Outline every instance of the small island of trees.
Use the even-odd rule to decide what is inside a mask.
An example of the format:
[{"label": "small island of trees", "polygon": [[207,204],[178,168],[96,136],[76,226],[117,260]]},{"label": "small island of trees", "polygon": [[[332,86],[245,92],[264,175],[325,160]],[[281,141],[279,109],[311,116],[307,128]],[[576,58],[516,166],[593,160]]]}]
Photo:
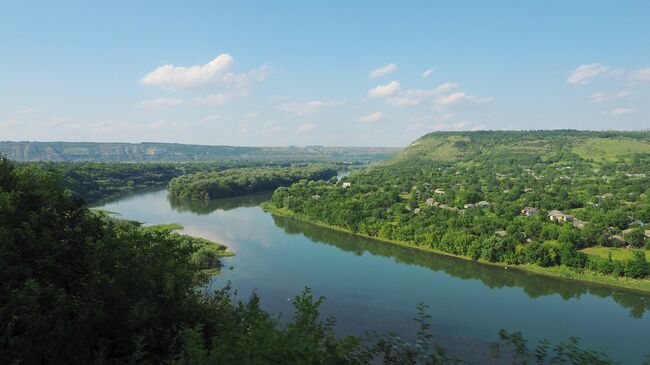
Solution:
[{"label": "small island of trees", "polygon": [[230,169],[220,172],[202,172],[183,175],[170,180],[168,190],[172,198],[203,200],[237,196],[272,190],[282,186],[287,186],[302,180],[314,180],[329,179],[336,176],[337,172],[333,165],[313,164],[314,165],[282,167]]}]

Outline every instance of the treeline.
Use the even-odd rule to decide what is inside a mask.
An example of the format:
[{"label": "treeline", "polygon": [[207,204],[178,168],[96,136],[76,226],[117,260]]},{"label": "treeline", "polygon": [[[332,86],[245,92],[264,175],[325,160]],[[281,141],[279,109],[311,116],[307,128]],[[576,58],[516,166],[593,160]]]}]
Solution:
[{"label": "treeline", "polygon": [[203,163],[125,163],[109,162],[105,163],[91,162],[35,162],[26,164],[50,171],[54,171],[60,176],[63,187],[69,190],[89,203],[93,203],[99,200],[129,192],[147,188],[165,186],[173,177],[200,172],[216,172],[236,168],[270,166],[274,167],[283,166],[283,164],[273,164],[269,165],[259,162],[225,162]]},{"label": "treeline", "polygon": [[[0,158],[0,364],[86,364],[90,363],[187,364],[368,364],[380,362],[387,364],[437,364],[454,363],[458,360],[436,345],[429,332],[423,307],[419,318],[420,328],[413,343],[409,343],[396,336],[378,335],[362,339],[355,337],[336,337],[333,333],[334,320],[320,317],[319,306],[324,299],[314,297],[308,288],[293,300],[294,319],[281,326],[274,317],[260,309],[260,298],[253,294],[248,302],[235,302],[228,287],[208,295],[195,289],[206,281],[192,256],[198,248],[165,229],[144,229],[137,224],[111,219],[90,211],[82,200],[70,196],[61,186],[57,175],[34,166],[17,166]],[[523,364],[535,359],[536,363],[612,363],[604,353],[582,350],[574,340],[551,347],[546,342],[530,349],[521,335],[502,332],[495,347],[495,355],[505,354],[505,361],[513,360]]]},{"label": "treeline", "polygon": [[288,185],[301,180],[325,180],[336,176],[337,172],[334,166],[328,165],[315,164],[311,165],[274,168],[254,168],[232,169],[221,172],[205,172],[183,175],[173,179],[169,182],[168,191],[173,198],[201,200],[230,197],[272,190],[279,187]]},{"label": "treeline", "polygon": [[[390,240],[395,240],[485,261],[512,264],[534,264],[544,267],[565,266],[577,271],[588,270],[610,275],[646,279],[650,272],[644,251],[635,252],[626,262],[587,256],[579,250],[596,245],[636,248],[649,247],[650,213],[650,176],[645,175],[650,169],[650,153],[638,153],[594,163],[573,152],[573,144],[554,143],[554,137],[581,136],[580,131],[554,132],[516,132],[444,133],[416,141],[400,156],[379,166],[373,166],[345,178],[338,183],[318,182],[309,183],[303,182],[275,191],[271,201],[274,206],[289,210],[303,218],[341,227],[353,232]],[[425,151],[419,154],[414,153],[430,147],[438,149],[436,158],[428,158]],[[449,153],[450,159],[441,159],[439,154]],[[551,220],[549,214],[553,212],[558,215],[556,220]]]}]

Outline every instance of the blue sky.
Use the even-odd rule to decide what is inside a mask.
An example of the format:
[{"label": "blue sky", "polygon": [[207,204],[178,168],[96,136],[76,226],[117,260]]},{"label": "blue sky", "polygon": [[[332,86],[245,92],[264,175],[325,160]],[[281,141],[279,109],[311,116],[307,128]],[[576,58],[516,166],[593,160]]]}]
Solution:
[{"label": "blue sky", "polygon": [[256,1],[219,2],[215,1],[152,1],[72,2],[4,1],[0,7],[0,140],[170,142],[222,145],[258,145],[403,146],[421,135],[436,130],[519,129],[650,129],[650,1],[639,1]]}]

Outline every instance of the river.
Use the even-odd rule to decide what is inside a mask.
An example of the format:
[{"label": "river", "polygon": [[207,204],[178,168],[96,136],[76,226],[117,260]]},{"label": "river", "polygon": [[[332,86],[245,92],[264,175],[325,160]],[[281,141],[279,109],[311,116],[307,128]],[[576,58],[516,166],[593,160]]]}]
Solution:
[{"label": "river", "polygon": [[326,296],[321,313],[337,317],[337,334],[363,334],[369,331],[393,331],[408,337],[418,329],[414,319],[417,303],[428,304],[432,330],[437,341],[454,352],[461,350],[472,359],[484,356],[490,343],[496,340],[499,329],[522,332],[529,341],[548,339],[554,343],[575,336],[582,338],[582,347],[601,348],[615,360],[625,363],[641,363],[642,355],[650,352],[650,295],[619,289],[547,277],[470,262],[359,237],[266,213],[258,206],[271,195],[265,194],[203,202],[174,202],[169,199],[165,190],[138,193],[108,202],[98,208],[121,214],[123,218],[140,221],[146,224],[179,223],[185,227],[183,233],[202,237],[226,244],[237,256],[224,259],[225,267],[211,284],[216,289],[230,282],[244,300],[253,290],[261,295],[263,309],[290,318],[292,311],[290,299],[308,285],[317,296]]}]

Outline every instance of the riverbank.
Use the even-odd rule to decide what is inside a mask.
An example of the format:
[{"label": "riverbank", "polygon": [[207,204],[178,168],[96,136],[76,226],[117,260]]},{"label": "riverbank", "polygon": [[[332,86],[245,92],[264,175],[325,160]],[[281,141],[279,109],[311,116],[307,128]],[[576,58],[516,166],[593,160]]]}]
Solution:
[{"label": "riverbank", "polygon": [[163,232],[182,237],[198,249],[192,255],[192,259],[200,268],[202,273],[210,276],[219,274],[223,265],[220,258],[236,256],[234,252],[228,251],[228,247],[224,244],[199,237],[184,234],[177,232],[184,228],[182,225],[175,223],[169,224],[160,224],[142,227],[147,230],[154,232]]},{"label": "riverbank", "polygon": [[562,266],[552,267],[541,267],[537,265],[516,265],[501,263],[494,263],[481,260],[476,261],[470,257],[457,255],[427,247],[422,247],[406,242],[386,239],[353,232],[347,229],[317,221],[293,212],[285,208],[279,208],[275,206],[269,201],[262,203],[261,207],[267,212],[276,215],[294,219],[299,221],[324,227],[330,229],[380,241],[394,244],[419,250],[441,255],[448,256],[470,261],[474,261],[480,264],[530,272],[539,275],[557,278],[596,284],[635,291],[645,293],[650,293],[650,280],[647,279],[643,280],[613,277],[587,271],[583,272],[578,272],[567,267]]}]

